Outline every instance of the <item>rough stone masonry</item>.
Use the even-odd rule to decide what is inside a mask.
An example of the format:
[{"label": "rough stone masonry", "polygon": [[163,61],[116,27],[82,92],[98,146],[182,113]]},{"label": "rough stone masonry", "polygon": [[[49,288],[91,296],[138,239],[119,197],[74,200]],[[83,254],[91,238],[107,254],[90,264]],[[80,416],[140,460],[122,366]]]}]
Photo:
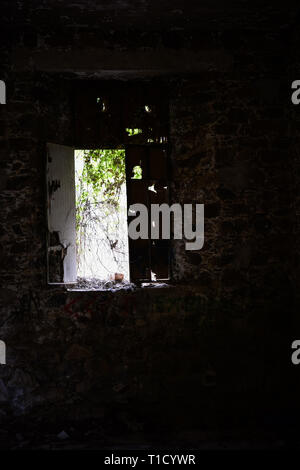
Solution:
[{"label": "rough stone masonry", "polygon": [[[6,83],[6,105],[0,105],[0,266],[1,286],[0,337],[6,344],[6,365],[0,365],[0,423],[76,421],[97,419],[104,423],[116,422],[120,429],[203,429],[209,432],[231,428],[242,430],[248,427],[284,432],[281,424],[299,417],[299,376],[290,364],[290,344],[299,329],[299,198],[300,168],[298,147],[300,140],[299,125],[300,113],[290,105],[290,83],[300,76],[299,65],[291,53],[299,47],[298,6],[292,1],[277,6],[272,2],[226,2],[226,8],[219,2],[149,1],[24,1],[2,1],[0,37],[0,78]],[[115,292],[70,292],[63,286],[48,286],[46,278],[46,198],[45,177],[47,141],[72,146],[74,135],[72,85],[81,81],[102,81],[162,83],[169,89],[169,129],[172,170],[172,201],[181,204],[205,204],[205,243],[201,251],[185,251],[183,239],[172,241],[172,281],[166,288],[137,288]]]}]

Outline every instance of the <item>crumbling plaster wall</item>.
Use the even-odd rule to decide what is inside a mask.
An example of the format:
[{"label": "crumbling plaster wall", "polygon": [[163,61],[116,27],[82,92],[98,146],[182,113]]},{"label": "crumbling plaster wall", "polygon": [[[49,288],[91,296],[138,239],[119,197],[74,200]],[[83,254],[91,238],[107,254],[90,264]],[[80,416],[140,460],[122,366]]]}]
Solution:
[{"label": "crumbling plaster wall", "polygon": [[[3,79],[7,81],[7,105],[0,108],[1,190],[1,295],[0,338],[6,341],[8,366],[0,367],[0,420],[31,413],[51,419],[104,417],[110,413],[127,422],[130,415],[141,421],[192,425],[240,424],[235,415],[249,423],[264,414],[267,419],[286,412],[288,405],[285,401],[291,381],[287,367],[289,340],[292,334],[295,282],[290,273],[293,266],[294,216],[292,204],[294,183],[293,166],[287,151],[289,143],[289,84],[287,78],[287,33],[274,26],[248,31],[226,26],[228,18],[219,19],[219,30],[194,30],[192,35],[172,27],[183,19],[177,11],[163,34],[161,25],[142,31],[138,17],[133,32],[117,24],[121,19],[110,11],[104,15],[112,21],[96,24],[93,1],[89,6],[60,15],[58,23],[54,11],[32,6],[27,11],[27,26],[18,8],[7,11],[7,26],[15,19],[16,31],[11,36],[8,26],[2,46]],[[172,149],[174,203],[205,203],[205,243],[201,252],[186,252],[182,241],[173,244],[173,276],[178,286],[162,289],[139,289],[133,292],[105,293],[71,293],[62,288],[47,287],[46,280],[45,144],[49,140],[67,144],[73,139],[68,93],[70,81],[91,78],[147,79],[159,76],[170,86],[170,134]]]}]

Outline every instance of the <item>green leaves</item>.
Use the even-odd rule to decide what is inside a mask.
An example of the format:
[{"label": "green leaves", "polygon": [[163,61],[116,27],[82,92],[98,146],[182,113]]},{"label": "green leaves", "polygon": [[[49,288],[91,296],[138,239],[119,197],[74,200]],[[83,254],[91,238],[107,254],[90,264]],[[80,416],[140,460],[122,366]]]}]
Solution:
[{"label": "green leaves", "polygon": [[126,178],[125,167],[125,149],[96,149],[94,150],[84,150],[75,152],[76,164],[76,215],[77,231],[79,238],[92,214],[92,207],[99,204],[103,204],[107,209],[107,217],[109,214],[109,207],[113,208],[118,211],[120,193],[122,186],[125,182]]},{"label": "green leaves", "polygon": [[111,149],[97,150],[84,150],[83,159],[84,157],[84,164],[82,173],[80,178],[83,185],[86,189],[81,192],[82,203],[88,199],[97,200],[100,193],[104,202],[110,203],[117,206],[121,187],[125,181],[125,151],[122,149]]},{"label": "green leaves", "polygon": [[132,179],[142,179],[142,168],[139,166],[134,166],[133,169],[133,174]]}]

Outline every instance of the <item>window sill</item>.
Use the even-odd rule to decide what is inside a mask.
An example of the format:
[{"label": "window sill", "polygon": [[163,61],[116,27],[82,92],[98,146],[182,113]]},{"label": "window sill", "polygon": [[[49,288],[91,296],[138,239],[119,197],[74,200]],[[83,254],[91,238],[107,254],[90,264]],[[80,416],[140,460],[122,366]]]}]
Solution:
[{"label": "window sill", "polygon": [[127,292],[132,292],[141,289],[154,289],[170,287],[170,284],[163,281],[159,282],[143,282],[139,285],[125,281],[121,282],[111,281],[81,280],[79,283],[71,284],[65,286],[68,292],[120,292],[118,291]]}]

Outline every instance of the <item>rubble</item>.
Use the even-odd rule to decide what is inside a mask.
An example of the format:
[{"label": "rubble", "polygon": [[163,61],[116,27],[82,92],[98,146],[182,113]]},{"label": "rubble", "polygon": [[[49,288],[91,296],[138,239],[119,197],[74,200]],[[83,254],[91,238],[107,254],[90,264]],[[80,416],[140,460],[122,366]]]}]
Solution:
[{"label": "rubble", "polygon": [[82,278],[78,278],[77,283],[69,286],[68,290],[73,291],[91,290],[92,291],[107,291],[130,290],[134,290],[136,286],[128,281],[121,280],[102,280],[95,278],[90,278],[86,279]]}]

